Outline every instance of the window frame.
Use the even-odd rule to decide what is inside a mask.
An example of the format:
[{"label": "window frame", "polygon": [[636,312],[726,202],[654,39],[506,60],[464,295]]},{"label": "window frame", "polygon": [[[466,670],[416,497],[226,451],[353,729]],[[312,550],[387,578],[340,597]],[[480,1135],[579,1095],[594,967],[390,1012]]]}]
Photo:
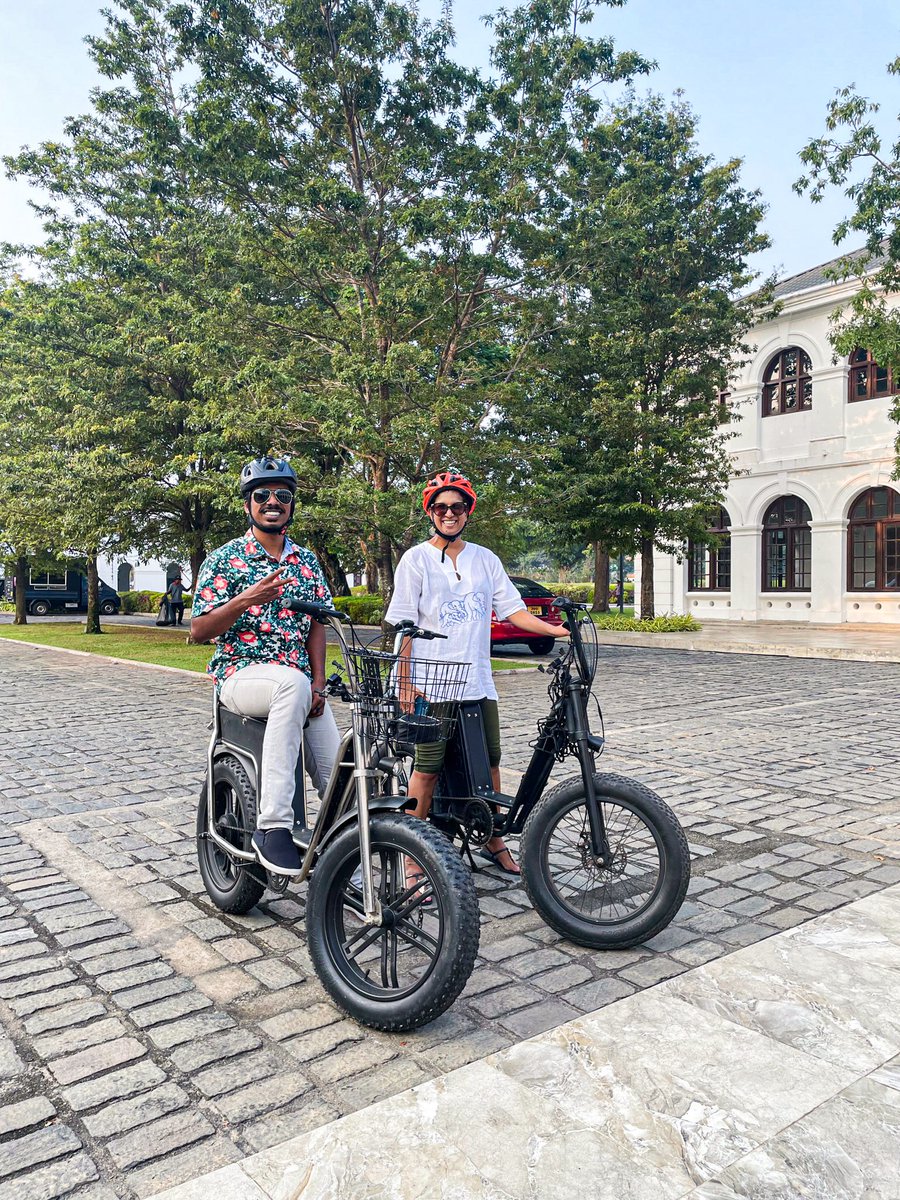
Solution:
[{"label": "window frame", "polygon": [[[857,347],[848,358],[847,403],[863,403],[869,400],[887,398],[897,394],[900,389],[900,385],[894,380],[892,368],[881,368],[871,352],[863,347]],[[862,396],[855,395],[854,374],[862,370],[866,371],[866,394]],[[885,371],[887,378],[887,390],[880,392],[875,388],[878,371]],[[866,356],[864,360],[856,360],[856,356],[862,353]]]},{"label": "window frame", "polygon": [[[730,515],[724,506],[720,506],[716,519],[708,527],[707,532],[720,538],[717,546],[691,539],[688,543],[688,592],[709,592],[728,593],[731,589],[731,537],[729,528],[731,523]],[[700,552],[704,557],[704,578],[708,581],[704,584],[696,584],[695,561]],[[722,572],[722,558],[726,558],[728,579],[727,586],[719,582]]]},{"label": "window frame", "polygon": [[[789,493],[777,498],[768,505],[763,517],[761,536],[761,591],[768,594],[811,593],[812,573],[812,550],[811,511],[807,503],[799,496]],[[777,531],[784,532],[785,585],[781,587],[771,585],[769,534]],[[807,535],[803,540],[809,553],[802,557],[809,562],[805,572],[809,581],[806,585],[798,584],[795,567],[798,547],[796,535],[799,531]],[[807,514],[802,521],[787,522],[784,513],[785,501],[796,501]],[[779,524],[770,523],[768,519],[773,510],[780,505],[782,509]]]},{"label": "window frame", "polygon": [[[799,345],[792,345],[782,349],[770,358],[763,373],[761,389],[761,417],[784,415],[794,415],[812,410],[813,399],[812,361],[809,354]],[[797,406],[791,409],[785,408],[785,391],[792,382],[796,386]],[[791,354],[797,354],[797,373],[792,375],[784,375],[784,358]],[[779,406],[776,410],[772,408],[770,393],[773,389],[777,392]],[[809,382],[809,404],[803,403],[804,385]],[[777,368],[777,377],[774,381],[771,377]]]},{"label": "window frame", "polygon": [[[849,508],[850,515],[863,499],[867,502],[867,509],[871,510],[874,493],[885,491],[888,498],[888,515],[878,517],[869,515],[859,518],[848,517],[846,548],[847,572],[846,591],[856,594],[891,593],[900,591],[900,561],[895,568],[895,577],[897,581],[893,586],[886,584],[888,540],[894,540],[894,554],[900,558],[900,494],[890,485],[878,485],[864,490],[855,497]],[[875,582],[873,587],[855,586],[853,581],[855,572],[854,532],[860,529],[874,529],[875,535],[874,560]],[[893,539],[888,539],[887,533],[890,528],[894,533]]]}]

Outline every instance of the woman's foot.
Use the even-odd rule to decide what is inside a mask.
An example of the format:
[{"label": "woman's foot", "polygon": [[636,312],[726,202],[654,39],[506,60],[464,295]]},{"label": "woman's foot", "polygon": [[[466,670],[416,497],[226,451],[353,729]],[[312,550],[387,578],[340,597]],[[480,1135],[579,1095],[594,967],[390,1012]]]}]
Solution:
[{"label": "woman's foot", "polygon": [[491,839],[480,853],[481,857],[491,862],[505,873],[516,876],[520,875],[520,869],[504,842],[500,839]]},{"label": "woman's foot", "polygon": [[429,882],[425,874],[414,860],[407,858],[405,862],[405,886],[408,891],[413,891],[423,904],[430,904],[432,900]]}]

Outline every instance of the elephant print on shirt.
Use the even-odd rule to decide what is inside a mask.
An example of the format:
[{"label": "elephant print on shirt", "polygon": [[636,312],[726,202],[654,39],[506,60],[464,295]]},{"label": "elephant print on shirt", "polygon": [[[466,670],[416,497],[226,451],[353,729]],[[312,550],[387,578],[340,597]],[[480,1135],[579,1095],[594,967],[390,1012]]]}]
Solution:
[{"label": "elephant print on shirt", "polygon": [[473,591],[464,596],[447,601],[440,608],[440,623],[441,629],[472,622],[483,618],[487,611],[485,595],[482,591]]}]

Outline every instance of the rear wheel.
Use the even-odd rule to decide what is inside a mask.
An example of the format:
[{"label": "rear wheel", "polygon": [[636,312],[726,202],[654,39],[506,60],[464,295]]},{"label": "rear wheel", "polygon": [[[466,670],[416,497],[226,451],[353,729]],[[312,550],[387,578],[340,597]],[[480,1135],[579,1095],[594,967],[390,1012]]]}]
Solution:
[{"label": "rear wheel", "polygon": [[[209,807],[205,784],[200,795],[196,822],[198,866],[206,891],[219,909],[227,913],[244,914],[257,905],[266,887],[250,874],[240,860],[228,854],[209,835]],[[214,789],[213,818],[215,831],[238,850],[250,851],[252,832],[256,826],[256,795],[252,782],[240,762],[234,756],[225,756],[214,761]]]},{"label": "rear wheel", "polygon": [[31,605],[31,613],[36,616],[44,616],[49,614],[51,610],[51,606],[47,600],[34,600]]},{"label": "rear wheel", "polygon": [[684,900],[690,877],[690,855],[684,832],[670,808],[648,788],[638,782],[612,774],[594,775],[597,798],[602,808],[612,860],[605,868],[598,865],[591,852],[589,821],[581,776],[566,780],[546,794],[534,808],[525,825],[520,846],[520,862],[525,888],[536,910],[551,927],[578,944],[598,949],[627,947],[647,940],[669,925]]},{"label": "rear wheel", "polygon": [[107,600],[100,603],[100,613],[108,616],[117,613],[117,607],[114,601],[110,600]]},{"label": "rear wheel", "polygon": [[550,653],[554,647],[555,639],[550,637],[527,641],[528,647],[532,654],[538,655]]},{"label": "rear wheel", "polygon": [[376,814],[370,818],[372,867],[376,893],[382,905],[383,923],[377,926],[365,924],[359,867],[361,862],[357,825],[350,825],[325,848],[313,872],[308,895],[307,934],[309,948],[319,979],[336,1003],[355,1019],[378,1030],[408,1031],[435,1019],[452,1004],[470,976],[479,942],[479,913],[473,879],[445,837],[425,823],[405,816]]}]

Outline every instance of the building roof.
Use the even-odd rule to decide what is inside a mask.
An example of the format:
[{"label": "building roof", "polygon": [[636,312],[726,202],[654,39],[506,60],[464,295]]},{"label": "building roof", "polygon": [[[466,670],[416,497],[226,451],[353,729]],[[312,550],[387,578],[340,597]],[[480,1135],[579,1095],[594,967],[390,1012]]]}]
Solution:
[{"label": "building roof", "polygon": [[876,269],[886,260],[884,255],[872,257],[868,247],[862,247],[781,281],[774,286],[773,296],[778,298],[809,289],[832,281],[828,273],[839,264],[847,261],[858,265],[858,274],[864,274]]}]

